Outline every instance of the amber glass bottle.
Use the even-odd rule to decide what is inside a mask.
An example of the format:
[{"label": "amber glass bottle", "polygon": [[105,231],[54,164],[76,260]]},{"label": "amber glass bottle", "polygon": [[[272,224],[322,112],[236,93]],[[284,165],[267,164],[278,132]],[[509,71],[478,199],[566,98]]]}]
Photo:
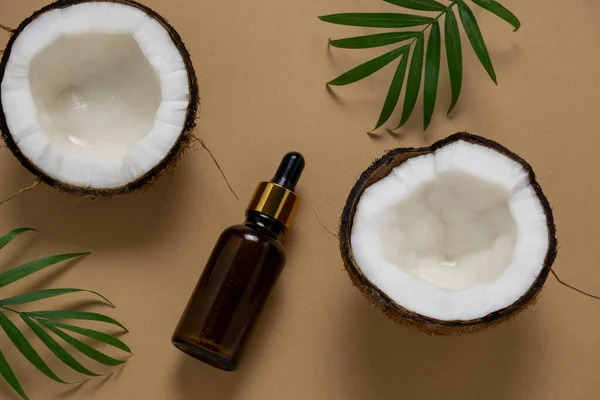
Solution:
[{"label": "amber glass bottle", "polygon": [[273,179],[269,182],[260,182],[247,209],[245,223],[227,228],[220,236],[206,265],[201,277],[174,333],[172,341],[177,348],[190,355],[213,366],[229,371],[237,369],[239,356],[252,325],[276,281],[285,262],[285,255],[279,239],[288,229],[298,201],[294,189],[304,167],[304,159],[299,153],[291,152],[284,157]]}]

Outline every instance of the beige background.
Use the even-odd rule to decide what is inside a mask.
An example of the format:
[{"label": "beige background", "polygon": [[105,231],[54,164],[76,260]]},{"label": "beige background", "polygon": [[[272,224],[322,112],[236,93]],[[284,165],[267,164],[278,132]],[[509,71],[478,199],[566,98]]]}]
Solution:
[{"label": "beige background", "polygon": [[[524,27],[515,34],[504,22],[474,6],[499,77],[499,88],[488,79],[465,39],[463,43],[465,72],[462,98],[451,118],[444,115],[449,99],[447,76],[443,75],[435,119],[425,136],[421,132],[421,107],[398,138],[384,132],[370,138],[366,133],[375,123],[394,67],[363,81],[328,94],[323,83],[367,58],[370,51],[327,49],[327,37],[355,36],[368,29],[335,26],[317,21],[316,15],[349,11],[396,11],[394,7],[377,0],[239,1],[146,0],[147,4],[169,19],[187,42],[197,70],[203,103],[198,131],[221,162],[241,200],[233,199],[206,153],[198,150],[184,158],[178,170],[146,192],[102,202],[83,201],[42,186],[0,207],[1,232],[25,225],[39,229],[41,234],[23,237],[2,252],[0,263],[2,270],[39,256],[68,251],[92,251],[92,255],[77,265],[58,267],[13,289],[21,291],[35,287],[86,287],[103,293],[117,304],[117,310],[85,303],[89,309],[106,312],[126,324],[132,332],[124,336],[136,355],[111,378],[92,380],[78,389],[54,383],[28,365],[3,336],[0,344],[33,399],[137,399],[160,400],[213,399],[217,400],[312,399],[596,399],[600,390],[600,303],[572,292],[550,278],[537,305],[511,322],[473,337],[437,338],[406,330],[371,308],[343,271],[335,239],[319,226],[313,212],[333,230],[347,194],[359,173],[388,148],[427,144],[463,128],[501,142],[531,162],[555,211],[561,252],[554,268],[566,280],[588,290],[600,292],[600,235],[597,176],[600,172],[599,93],[600,2],[590,0],[504,1],[521,19]],[[289,262],[261,318],[239,372],[226,374],[176,352],[169,338],[219,232],[243,219],[245,203],[259,180],[269,179],[281,156],[290,149],[304,152],[308,165],[298,191],[303,198],[296,223],[286,239]],[[5,148],[0,151],[0,197],[5,197],[34,181]],[[47,2],[43,0],[0,0],[0,23],[13,27]],[[2,382],[0,399],[15,398]],[[73,294],[69,301],[76,303],[83,298]],[[1,42],[9,36],[0,30]],[[76,376],[65,370],[64,378]]]}]

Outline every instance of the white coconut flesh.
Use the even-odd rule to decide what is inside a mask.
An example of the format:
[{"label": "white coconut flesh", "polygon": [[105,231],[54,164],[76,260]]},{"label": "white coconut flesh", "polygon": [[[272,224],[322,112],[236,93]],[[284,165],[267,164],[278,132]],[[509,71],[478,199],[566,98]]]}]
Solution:
[{"label": "white coconut flesh", "polygon": [[31,22],[17,37],[12,47],[1,86],[1,99],[8,128],[20,151],[45,174],[59,181],[86,188],[114,188],[124,186],[142,176],[163,160],[182,133],[190,100],[188,76],[183,58],[165,28],[156,20],[138,8],[109,2],[91,2],[48,11]]},{"label": "white coconut flesh", "polygon": [[549,245],[547,218],[522,165],[493,149],[464,141],[457,141],[428,154],[412,158],[394,168],[389,175],[368,187],[359,199],[354,217],[351,238],[352,251],[356,262],[365,277],[399,305],[420,315],[445,321],[477,319],[513,304],[530,288],[542,270]]}]

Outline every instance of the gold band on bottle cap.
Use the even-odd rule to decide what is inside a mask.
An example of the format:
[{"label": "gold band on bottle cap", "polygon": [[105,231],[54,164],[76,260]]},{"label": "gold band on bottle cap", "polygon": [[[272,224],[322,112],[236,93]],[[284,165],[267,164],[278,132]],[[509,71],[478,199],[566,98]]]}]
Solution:
[{"label": "gold band on bottle cap", "polygon": [[248,211],[256,211],[273,218],[280,222],[287,228],[289,228],[298,203],[298,198],[295,193],[281,186],[271,182],[260,182],[257,187],[248,207]]}]

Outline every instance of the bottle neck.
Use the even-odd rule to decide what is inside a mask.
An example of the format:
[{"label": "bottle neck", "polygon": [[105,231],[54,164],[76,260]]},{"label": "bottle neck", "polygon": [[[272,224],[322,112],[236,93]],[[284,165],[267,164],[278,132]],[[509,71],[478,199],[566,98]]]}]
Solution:
[{"label": "bottle neck", "polygon": [[280,222],[266,215],[256,211],[250,210],[246,212],[246,219],[245,224],[250,225],[255,229],[263,232],[278,239],[286,232],[285,226]]}]

